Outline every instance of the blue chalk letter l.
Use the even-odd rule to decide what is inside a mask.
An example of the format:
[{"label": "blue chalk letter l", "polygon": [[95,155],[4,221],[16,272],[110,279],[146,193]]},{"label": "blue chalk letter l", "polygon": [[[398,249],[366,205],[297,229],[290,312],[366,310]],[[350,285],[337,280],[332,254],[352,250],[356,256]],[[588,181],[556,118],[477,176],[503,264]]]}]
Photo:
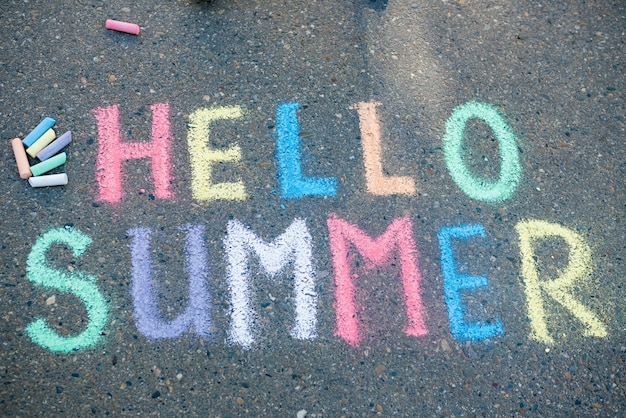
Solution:
[{"label": "blue chalk letter l", "polygon": [[276,115],[278,175],[283,199],[292,199],[315,195],[332,196],[336,195],[336,179],[332,177],[307,177],[302,174],[300,148],[300,139],[299,135],[300,127],[296,112],[299,107],[299,103],[283,103],[278,106]]}]

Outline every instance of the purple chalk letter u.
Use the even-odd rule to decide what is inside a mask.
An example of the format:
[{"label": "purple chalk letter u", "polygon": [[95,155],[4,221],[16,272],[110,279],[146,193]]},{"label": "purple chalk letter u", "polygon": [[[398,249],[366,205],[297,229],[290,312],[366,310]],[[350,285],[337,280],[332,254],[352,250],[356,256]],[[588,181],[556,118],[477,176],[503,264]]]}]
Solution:
[{"label": "purple chalk letter u", "polygon": [[204,231],[204,226],[198,225],[186,225],[179,228],[187,231],[187,238],[185,250],[189,277],[189,303],[185,312],[170,322],[160,319],[158,313],[156,285],[153,284],[152,261],[150,254],[150,242],[149,238],[152,231],[148,228],[133,228],[128,231],[128,235],[133,237],[131,244],[132,276],[132,294],[134,306],[134,312],[137,329],[146,337],[152,339],[159,339],[176,338],[183,334],[191,325],[199,336],[205,337],[210,336],[211,319],[210,314],[210,295],[207,287],[208,275],[208,266],[205,246],[203,241]]}]

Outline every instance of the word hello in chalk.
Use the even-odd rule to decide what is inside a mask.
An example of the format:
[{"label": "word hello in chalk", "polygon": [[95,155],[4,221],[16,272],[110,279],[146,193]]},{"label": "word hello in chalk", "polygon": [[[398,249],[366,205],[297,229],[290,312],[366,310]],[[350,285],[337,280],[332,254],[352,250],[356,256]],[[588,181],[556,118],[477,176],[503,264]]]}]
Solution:
[{"label": "word hello in chalk", "polygon": [[[471,198],[487,202],[501,201],[511,197],[520,183],[521,169],[515,137],[504,118],[491,106],[483,103],[469,102],[455,109],[446,123],[446,133],[443,138],[446,164],[454,181]],[[158,199],[172,199],[171,181],[174,176],[170,159],[172,138],[168,103],[152,104],[152,140],[148,142],[131,142],[122,140],[118,105],[93,109],[98,131],[98,153],[96,165],[96,179],[98,186],[98,200],[113,204],[120,203],[124,196],[122,162],[133,159],[150,159],[154,186],[154,196]],[[232,200],[243,200],[247,198],[245,184],[241,181],[214,183],[212,172],[214,165],[221,163],[241,163],[243,155],[240,145],[234,144],[226,149],[214,149],[209,146],[212,125],[221,121],[232,121],[245,117],[239,105],[195,110],[190,116],[187,140],[192,176],[191,186],[193,198],[198,201],[207,202],[223,199]],[[308,177],[303,174],[300,146],[300,126],[297,116],[298,103],[279,104],[276,113],[276,155],[280,188],[283,199],[294,199],[312,196],[335,196],[337,191],[337,180],[333,177]],[[381,196],[417,194],[417,188],[412,177],[387,176],[383,172],[380,122],[376,110],[378,103],[362,101],[354,106],[359,116],[367,192]],[[464,163],[462,146],[465,127],[470,119],[482,120],[490,127],[498,141],[500,156],[500,177],[496,182],[474,176]]]}]

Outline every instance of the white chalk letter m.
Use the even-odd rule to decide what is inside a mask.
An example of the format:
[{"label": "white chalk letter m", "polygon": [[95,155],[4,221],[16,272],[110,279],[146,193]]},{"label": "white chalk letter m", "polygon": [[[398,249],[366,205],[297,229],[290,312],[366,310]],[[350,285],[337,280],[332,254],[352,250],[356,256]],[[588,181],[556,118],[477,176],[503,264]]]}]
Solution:
[{"label": "white chalk letter m", "polygon": [[262,272],[273,278],[289,264],[293,265],[295,311],[295,323],[290,333],[293,338],[305,340],[315,338],[317,321],[317,295],[314,288],[315,282],[312,266],[312,239],[304,220],[295,219],[285,232],[270,243],[266,243],[239,221],[233,220],[228,223],[225,245],[227,264],[227,278],[231,296],[231,322],[228,340],[249,349],[255,341],[253,334],[255,312],[251,302],[251,277],[248,258],[253,252],[258,258]]}]

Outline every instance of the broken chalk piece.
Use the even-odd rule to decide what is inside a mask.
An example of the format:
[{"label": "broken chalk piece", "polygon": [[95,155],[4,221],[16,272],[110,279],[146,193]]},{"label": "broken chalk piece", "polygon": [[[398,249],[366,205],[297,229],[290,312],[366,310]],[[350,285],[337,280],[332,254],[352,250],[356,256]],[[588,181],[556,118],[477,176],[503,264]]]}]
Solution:
[{"label": "broken chalk piece", "polygon": [[55,120],[49,117],[47,117],[38,124],[22,141],[25,146],[29,147],[36,141],[49,129],[53,127],[56,122]]},{"label": "broken chalk piece", "polygon": [[14,138],[11,142],[19,174],[21,179],[26,179],[32,176],[27,156],[21,138]]},{"label": "broken chalk piece", "polygon": [[141,30],[137,24],[107,19],[105,25],[107,29],[123,32],[131,34],[138,35]]},{"label": "broken chalk piece", "polygon": [[42,136],[33,143],[30,147],[26,149],[26,153],[35,159],[36,154],[44,148],[49,144],[56,138],[56,132],[52,129],[48,129]]},{"label": "broken chalk piece", "polygon": [[33,176],[39,176],[65,163],[66,161],[66,153],[64,152],[35,165],[30,167],[31,173],[32,171]]},{"label": "broken chalk piece", "polygon": [[29,182],[32,188],[53,186],[66,185],[68,182],[68,177],[66,173],[62,173],[58,174],[47,175],[34,177],[29,178]]},{"label": "broken chalk piece", "polygon": [[71,131],[67,131],[53,142],[51,143],[42,150],[36,154],[37,158],[41,161],[46,160],[57,153],[72,141],[72,136]]}]

